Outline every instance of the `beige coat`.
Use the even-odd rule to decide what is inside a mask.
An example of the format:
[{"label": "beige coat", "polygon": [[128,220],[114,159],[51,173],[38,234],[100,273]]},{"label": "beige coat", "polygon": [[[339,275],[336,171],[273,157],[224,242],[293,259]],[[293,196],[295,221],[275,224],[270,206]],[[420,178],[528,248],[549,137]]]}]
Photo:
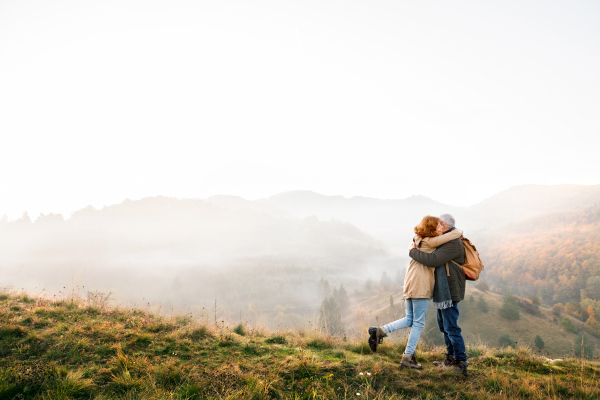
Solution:
[{"label": "beige coat", "polygon": [[[412,259],[411,259],[409,267],[405,276],[403,294],[403,299],[428,299],[432,298],[435,281],[434,273],[435,269],[427,267]],[[429,237],[423,239],[417,235],[414,239],[414,241],[421,251],[428,253],[433,253],[437,247],[447,242],[461,237],[463,233],[461,230],[455,229],[438,237]]]}]

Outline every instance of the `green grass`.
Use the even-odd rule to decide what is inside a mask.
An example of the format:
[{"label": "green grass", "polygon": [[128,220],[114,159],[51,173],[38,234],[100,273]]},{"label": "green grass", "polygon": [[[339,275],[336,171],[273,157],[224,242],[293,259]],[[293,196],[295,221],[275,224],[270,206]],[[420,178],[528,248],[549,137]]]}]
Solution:
[{"label": "green grass", "polygon": [[418,347],[416,357],[424,367],[421,371],[400,369],[399,365],[405,345],[405,339],[387,338],[375,354],[366,346],[366,338],[334,337],[315,332],[281,331],[277,333],[237,326],[232,329],[205,325],[188,317],[161,317],[130,309],[91,309],[78,302],[54,302],[8,295],[0,298],[0,399],[314,399],[518,399],[570,398],[591,399],[600,398],[600,363],[569,358],[555,362],[534,354],[526,347],[496,349],[482,344],[470,344],[468,348],[470,377],[465,378],[451,370],[441,370],[434,367],[431,361],[444,359],[443,348]]}]

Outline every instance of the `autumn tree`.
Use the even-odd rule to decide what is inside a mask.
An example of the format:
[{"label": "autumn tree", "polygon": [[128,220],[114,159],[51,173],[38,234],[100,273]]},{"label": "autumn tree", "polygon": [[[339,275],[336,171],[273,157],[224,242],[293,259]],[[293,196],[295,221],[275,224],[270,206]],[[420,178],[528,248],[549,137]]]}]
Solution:
[{"label": "autumn tree", "polygon": [[564,310],[564,306],[560,303],[556,303],[552,308],[552,312],[554,316],[559,317]]},{"label": "autumn tree", "polygon": [[589,317],[585,323],[584,327],[587,332],[595,336],[600,337],[600,323],[596,318],[596,314],[594,308],[590,305],[587,310]]}]

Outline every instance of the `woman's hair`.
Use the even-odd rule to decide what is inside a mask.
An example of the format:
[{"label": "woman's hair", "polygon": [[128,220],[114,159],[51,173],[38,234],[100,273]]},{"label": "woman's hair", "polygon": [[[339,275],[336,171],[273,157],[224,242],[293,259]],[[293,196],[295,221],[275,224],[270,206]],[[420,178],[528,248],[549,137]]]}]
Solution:
[{"label": "woman's hair", "polygon": [[414,232],[422,238],[440,236],[437,232],[437,227],[440,220],[438,217],[430,216],[429,215],[424,217],[420,223],[414,228]]}]

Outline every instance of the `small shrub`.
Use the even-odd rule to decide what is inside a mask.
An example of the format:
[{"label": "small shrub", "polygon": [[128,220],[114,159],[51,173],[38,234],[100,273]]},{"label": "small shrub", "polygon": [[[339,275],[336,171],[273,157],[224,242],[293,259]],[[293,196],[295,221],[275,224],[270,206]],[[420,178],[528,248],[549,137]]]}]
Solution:
[{"label": "small shrub", "polygon": [[332,348],[334,344],[332,340],[325,338],[319,337],[315,337],[307,342],[307,346],[316,349],[323,349]]},{"label": "small shrub", "polygon": [[365,341],[361,341],[356,343],[348,345],[346,348],[350,351],[359,354],[370,354],[371,350],[367,342]]},{"label": "small shrub", "polygon": [[59,371],[54,381],[51,386],[51,391],[53,395],[59,395],[63,398],[78,397],[88,397],[92,392],[95,386],[92,379],[86,378],[83,377],[83,371],[68,372],[64,371]]},{"label": "small shrub", "polygon": [[175,327],[173,324],[167,323],[163,321],[157,321],[159,322],[154,322],[148,325],[146,329],[150,332],[155,333],[164,332],[168,332],[172,331]]},{"label": "small shrub", "polygon": [[207,326],[202,326],[200,327],[192,330],[188,332],[185,336],[193,340],[200,340],[210,336],[210,332]]},{"label": "small shrub", "polygon": [[503,306],[500,310],[500,315],[504,318],[511,320],[518,320],[522,317],[520,317],[519,305],[517,300],[511,293],[507,293],[504,298]]},{"label": "small shrub", "polygon": [[246,334],[244,325],[241,323],[234,327],[233,332],[241,336],[245,336]]},{"label": "small shrub", "polygon": [[155,370],[155,376],[157,383],[166,388],[172,390],[183,382],[185,374],[182,368],[176,365],[172,362],[166,363],[168,364],[158,366]]},{"label": "small shrub", "polygon": [[191,323],[192,322],[192,318],[189,316],[185,315],[181,315],[176,317],[176,324],[179,326],[185,326]]},{"label": "small shrub", "polygon": [[502,347],[514,346],[515,343],[508,333],[503,333],[499,335],[498,340],[499,345]]},{"label": "small shrub", "polygon": [[30,296],[24,295],[20,297],[21,302],[29,304],[35,302],[35,299],[28,297]]},{"label": "small shrub", "polygon": [[276,344],[286,344],[287,340],[285,336],[281,335],[274,335],[267,339],[266,340],[267,343]]},{"label": "small shrub", "polygon": [[479,297],[478,301],[477,302],[477,307],[480,311],[484,313],[488,313],[489,309],[489,307],[487,303],[483,297]]},{"label": "small shrub", "polygon": [[127,369],[122,371],[122,372],[112,376],[112,380],[111,387],[115,392],[127,392],[133,389],[139,388],[143,379],[135,379]]},{"label": "small shrub", "polygon": [[466,353],[468,357],[479,357],[483,355],[484,353],[484,349],[483,347],[475,346],[470,346],[466,348]]},{"label": "small shrub", "polygon": [[486,292],[490,289],[489,288],[488,284],[484,281],[482,281],[480,280],[475,286],[477,289],[483,292]]},{"label": "small shrub", "polygon": [[26,331],[21,327],[16,325],[9,325],[7,326],[1,326],[0,329],[0,338],[5,339],[11,339],[24,337],[26,335]]}]

